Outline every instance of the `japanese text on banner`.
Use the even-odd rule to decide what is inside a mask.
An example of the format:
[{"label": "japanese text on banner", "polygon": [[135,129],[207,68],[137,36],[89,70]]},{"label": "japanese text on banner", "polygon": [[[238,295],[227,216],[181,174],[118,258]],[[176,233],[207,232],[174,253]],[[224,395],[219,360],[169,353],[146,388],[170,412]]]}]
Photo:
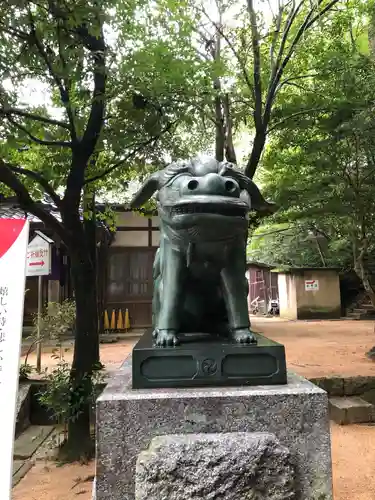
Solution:
[{"label": "japanese text on banner", "polygon": [[4,343],[6,340],[7,313],[8,303],[8,293],[9,289],[8,286],[0,285],[0,383],[2,383],[2,379],[1,375],[3,366],[4,352]]}]

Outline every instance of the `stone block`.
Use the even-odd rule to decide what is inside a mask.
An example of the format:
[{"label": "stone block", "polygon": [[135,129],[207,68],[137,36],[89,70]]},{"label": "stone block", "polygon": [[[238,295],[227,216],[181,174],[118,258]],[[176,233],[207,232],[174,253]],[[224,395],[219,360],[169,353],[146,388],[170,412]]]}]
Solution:
[{"label": "stone block", "polygon": [[356,396],[361,395],[375,388],[375,377],[369,376],[356,376],[354,377],[347,377],[343,379],[344,387],[344,396]]},{"label": "stone block", "polygon": [[13,463],[12,487],[15,487],[33,466],[33,462],[30,460],[23,461],[21,460],[14,460]]},{"label": "stone block", "polygon": [[15,437],[18,437],[22,431],[26,429],[30,424],[30,416],[31,394],[31,384],[28,382],[23,382],[19,384],[17,396],[16,411]]},{"label": "stone block", "polygon": [[264,433],[225,433],[221,434],[194,434],[161,436],[153,439],[148,450],[141,453],[138,458],[136,470],[136,500],[190,500],[194,498],[201,498],[207,500],[235,500],[249,498],[256,500],[286,500],[295,498],[295,471],[291,462],[289,450],[280,444],[275,435]]},{"label": "stone block", "polygon": [[23,432],[15,441],[13,454],[15,459],[19,459],[20,460],[30,458],[48,437],[53,430],[53,427],[49,426],[31,426]]},{"label": "stone block", "polygon": [[291,464],[295,467],[296,480],[295,485],[296,493],[295,500],[332,500],[330,436],[327,393],[301,377],[289,372],[287,385],[269,386],[179,389],[152,389],[132,390],[130,358],[107,385],[97,402],[97,414],[96,473],[95,490],[96,500],[135,500],[135,471],[138,455],[149,447],[151,441],[154,437],[171,434],[209,434],[247,432],[264,432],[274,434],[281,444],[290,450]]},{"label": "stone block", "polygon": [[344,382],[343,378],[339,377],[320,377],[318,378],[311,378],[310,381],[327,392],[329,396],[344,396]]},{"label": "stone block", "polygon": [[374,408],[372,404],[357,396],[350,397],[333,397],[329,399],[330,417],[333,421],[341,425],[360,423],[368,423],[374,421]]}]

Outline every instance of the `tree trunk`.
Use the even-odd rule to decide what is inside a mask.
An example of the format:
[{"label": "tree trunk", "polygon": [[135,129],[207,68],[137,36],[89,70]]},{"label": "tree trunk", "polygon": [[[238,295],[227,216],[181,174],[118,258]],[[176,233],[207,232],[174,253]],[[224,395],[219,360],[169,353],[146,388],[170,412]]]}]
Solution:
[{"label": "tree trunk", "polygon": [[229,96],[230,95],[226,94],[223,99],[223,108],[225,119],[225,157],[228,162],[235,164],[237,164],[237,160],[233,140],[233,120],[231,115],[230,106]]},{"label": "tree trunk", "polygon": [[[98,285],[97,251],[97,225],[96,216],[95,197],[95,193],[84,190],[84,215],[83,227],[85,236],[87,243],[87,253],[90,264],[95,277],[94,289],[95,295],[96,310],[94,314],[97,324],[97,335],[98,337],[99,319]],[[99,340],[95,345],[96,352],[95,353],[95,364],[100,365]]]},{"label": "tree trunk", "polygon": [[254,176],[260,160],[265,145],[266,139],[266,135],[264,130],[262,131],[257,131],[254,138],[253,146],[251,154],[246,166],[245,171],[245,175],[252,179]]},{"label": "tree trunk", "polygon": [[367,264],[368,252],[368,241],[363,230],[363,235],[360,240],[353,237],[353,247],[354,265],[354,269],[357,275],[361,280],[365,290],[369,297],[373,306],[375,307],[375,288],[373,283],[371,269],[370,271]]},{"label": "tree trunk", "polygon": [[[214,98],[215,118],[215,159],[220,162],[224,161],[225,138],[225,132],[223,112],[221,96],[219,94]],[[214,84],[215,90],[219,93],[221,86],[220,80],[218,78]]]},{"label": "tree trunk", "polygon": [[370,299],[372,305],[375,307],[375,287],[373,283],[373,277],[371,272],[368,268],[367,264],[365,263],[363,258],[359,257],[355,263],[355,269],[356,273],[361,280],[364,288],[367,294]]},{"label": "tree trunk", "polygon": [[96,271],[94,263],[91,258],[91,253],[88,249],[88,240],[86,236],[85,241],[77,242],[74,249],[70,249],[73,285],[75,293],[76,309],[76,329],[74,354],[71,372],[71,378],[73,390],[72,399],[73,414],[78,410],[78,417],[69,421],[68,428],[68,447],[72,449],[79,447],[79,452],[84,454],[91,445],[90,426],[90,399],[92,392],[92,383],[91,376],[98,363],[99,359],[98,319],[97,310],[96,281]]}]

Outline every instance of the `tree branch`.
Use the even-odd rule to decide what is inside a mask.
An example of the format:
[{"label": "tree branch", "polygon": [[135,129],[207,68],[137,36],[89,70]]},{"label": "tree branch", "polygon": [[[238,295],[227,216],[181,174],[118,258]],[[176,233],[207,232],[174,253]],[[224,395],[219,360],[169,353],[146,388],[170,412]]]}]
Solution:
[{"label": "tree branch", "polygon": [[253,85],[251,81],[250,77],[245,64],[231,41],[222,28],[214,21],[210,17],[202,7],[202,12],[207,18],[217,31],[224,39],[228,45],[239,64],[244,77],[246,83],[250,91],[253,91]]},{"label": "tree branch", "polygon": [[279,82],[279,85],[277,91],[281,89],[283,85],[289,84],[289,83],[295,81],[293,80],[298,80],[308,78],[312,78],[317,77],[320,75],[316,73],[312,73],[314,74],[309,74],[294,76],[285,79]]},{"label": "tree branch", "polygon": [[252,44],[253,58],[253,80],[254,82],[253,93],[255,105],[254,116],[255,127],[258,129],[262,126],[262,94],[261,71],[261,60],[259,40],[259,35],[256,14],[253,3],[253,0],[247,0],[248,10],[250,17]]},{"label": "tree branch", "polygon": [[10,108],[6,107],[0,108],[0,115],[14,115],[19,116],[43,123],[58,126],[70,130],[70,127],[68,123],[34,114],[26,111],[15,108],[9,107]]},{"label": "tree branch", "polygon": [[267,135],[271,133],[274,130],[287,121],[298,116],[301,116],[307,114],[326,110],[328,108],[324,108],[320,107],[321,108],[313,108],[305,110],[302,110],[298,112],[292,114],[284,118],[275,124],[271,127],[269,127],[267,131]]},{"label": "tree branch", "polygon": [[293,1],[293,7],[289,13],[285,23],[285,28],[284,26],[283,34],[280,45],[277,58],[275,63],[272,69],[269,87],[269,89],[277,72],[281,64],[282,59],[284,52],[285,47],[288,37],[291,28],[299,12],[303,5],[304,0],[299,3],[295,9],[294,6],[294,0]]},{"label": "tree branch", "polygon": [[69,128],[72,142],[75,142],[77,140],[77,136],[75,127],[73,114],[70,102],[70,98],[69,93],[62,83],[60,76],[56,73],[50,60],[42,44],[37,35],[37,34],[33,18],[30,9],[29,11],[30,25],[32,38],[38,50],[48,69],[49,73],[51,77],[55,83],[59,91],[62,103],[66,110],[68,116],[69,122],[70,127]]},{"label": "tree branch", "polygon": [[57,219],[38,205],[31,197],[27,189],[23,184],[2,159],[0,159],[0,182],[4,183],[9,188],[15,193],[22,209],[33,214],[41,220],[45,224],[54,231],[66,242],[69,238],[65,229]]},{"label": "tree branch", "polygon": [[280,34],[280,31],[283,13],[284,13],[284,6],[279,6],[279,10],[278,14],[275,18],[275,28],[272,39],[270,50],[270,55],[271,75],[275,65],[275,63],[274,54],[278,38]]},{"label": "tree branch", "polygon": [[[91,103],[91,109],[86,127],[82,138],[78,146],[73,152],[73,159],[70,171],[67,180],[64,202],[67,206],[78,208],[80,201],[81,190],[85,183],[85,171],[89,160],[95,150],[97,144],[104,124],[105,110],[106,70],[105,52],[106,48],[104,38],[103,29],[101,25],[100,37],[95,37],[90,34],[87,28],[83,26],[76,29],[88,50],[90,50],[94,60],[94,68],[93,72],[94,80],[94,88]],[[102,22],[98,18],[98,23]]]},{"label": "tree branch", "polygon": [[18,123],[12,118],[9,116],[7,116],[8,121],[14,126],[26,134],[30,139],[38,144],[46,146],[61,147],[70,147],[73,145],[69,142],[63,141],[53,141],[43,140],[38,138],[32,134],[22,125]]},{"label": "tree branch", "polygon": [[[284,70],[293,54],[294,54],[295,49],[300,40],[302,36],[314,23],[334,6],[339,0],[331,0],[320,12],[313,17],[314,12],[315,8],[314,7],[310,10],[301,26],[299,28],[292,42],[287,54],[278,68],[272,83],[270,86],[267,98],[265,109],[265,116],[267,112],[269,118],[270,110],[271,106],[274,99],[277,87],[283,74]],[[318,9],[321,4],[323,0],[318,0]]]},{"label": "tree branch", "polygon": [[101,179],[109,174],[122,165],[141,150],[155,142],[156,143],[160,138],[163,135],[170,130],[177,120],[169,124],[157,137],[153,137],[139,144],[133,151],[129,153],[123,158],[107,169],[99,174],[93,177],[89,178],[85,180],[84,185],[88,184]]},{"label": "tree branch", "polygon": [[50,185],[48,181],[41,175],[37,172],[22,168],[14,165],[8,164],[8,168],[13,172],[19,174],[24,175],[34,180],[39,184],[50,197],[56,206],[56,207],[60,209],[62,205],[62,201],[56,192]]}]

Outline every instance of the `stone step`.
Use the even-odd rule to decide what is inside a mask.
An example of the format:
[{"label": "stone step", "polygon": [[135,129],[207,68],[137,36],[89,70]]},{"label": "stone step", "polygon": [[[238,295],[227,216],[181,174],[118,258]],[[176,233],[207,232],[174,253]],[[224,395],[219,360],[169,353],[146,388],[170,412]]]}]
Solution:
[{"label": "stone step", "polygon": [[330,419],[341,425],[360,423],[369,423],[375,421],[375,409],[373,405],[358,396],[353,396],[349,397],[333,397],[329,398]]},{"label": "stone step", "polygon": [[372,308],[361,307],[363,306],[356,308],[354,308],[351,312],[358,314],[366,314],[373,315],[375,314],[375,310]]},{"label": "stone step", "polygon": [[15,437],[17,438],[30,424],[30,416],[31,394],[31,383],[27,382],[20,382],[17,397],[16,414],[16,418]]},{"label": "stone step", "polygon": [[16,486],[20,481],[27,473],[31,468],[33,466],[33,462],[30,460],[14,460],[13,463],[13,472],[12,483],[12,487]]},{"label": "stone step", "polygon": [[375,307],[370,303],[363,303],[359,306],[363,309],[369,310],[370,311],[374,311],[375,313]]},{"label": "stone step", "polygon": [[13,458],[16,460],[25,460],[31,457],[52,432],[54,428],[53,426],[37,426],[33,425],[29,427],[15,440],[13,454]]}]

